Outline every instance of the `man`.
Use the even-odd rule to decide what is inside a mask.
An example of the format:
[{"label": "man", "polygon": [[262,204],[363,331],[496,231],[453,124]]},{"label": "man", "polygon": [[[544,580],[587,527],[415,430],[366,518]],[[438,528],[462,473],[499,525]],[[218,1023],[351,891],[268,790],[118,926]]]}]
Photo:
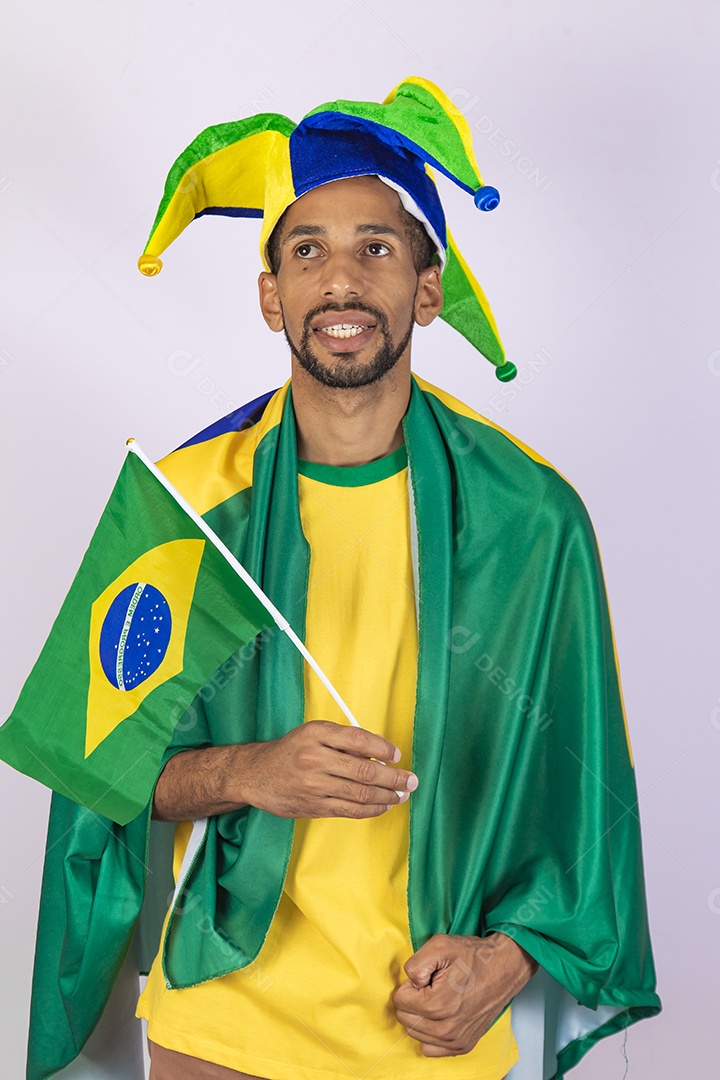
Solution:
[{"label": "man", "polygon": [[[300,460],[324,466],[332,476],[318,497],[324,502],[352,470],[388,461],[403,444],[402,422],[411,393],[410,340],[413,324],[426,325],[441,311],[442,293],[438,266],[415,267],[412,240],[398,195],[376,177],[363,176],[330,182],[302,196],[285,213],[277,242],[277,274],[263,273],[260,280],[261,309],[270,328],[285,331],[292,354],[292,398]],[[187,751],[168,762],[155,790],[155,814],[167,820],[192,820],[251,806],[281,817],[304,819],[348,818],[350,827],[298,825],[303,847],[289,873],[313,879],[319,908],[308,917],[294,896],[294,915],[279,911],[309,941],[306,957],[299,946],[291,964],[283,954],[293,943],[281,941],[273,986],[261,996],[272,999],[275,1031],[259,1032],[260,1016],[239,1043],[231,1032],[227,1054],[261,1069],[264,1050],[281,1038],[288,1020],[281,1012],[292,991],[281,979],[312,966],[312,916],[324,925],[329,904],[342,903],[356,867],[358,888],[365,888],[363,922],[381,928],[387,919],[388,881],[399,850],[407,850],[407,800],[419,784],[414,773],[378,763],[398,761],[401,749],[376,733],[318,719],[328,715],[328,701],[318,701],[308,678],[307,723],[270,742]],[[340,552],[333,551],[313,579],[313,558],[322,536],[312,534],[313,514],[307,511],[302,522],[312,550],[308,618],[324,573],[341,578],[331,605],[322,604],[323,627],[308,627],[308,642],[330,667],[333,678],[377,732],[399,731],[406,758],[410,756],[414,694],[393,694],[393,677],[406,665],[408,690],[412,688],[417,647],[409,535],[396,568],[386,566],[382,538],[358,539],[371,556],[360,572],[363,596],[343,572]],[[428,1057],[470,1052],[537,966],[518,945],[505,935],[492,951],[479,953],[479,938],[454,936],[429,941],[408,964],[409,979],[394,995],[397,1018]],[[391,1053],[395,1075],[411,1075],[416,1048],[404,1042],[395,1024],[380,1021],[394,989],[393,976],[407,959],[406,937],[398,935],[397,956],[370,953],[366,1013],[368,1024],[357,1066],[376,1064],[368,1053],[371,1016],[391,1035],[375,1052],[378,1059]],[[369,669],[362,654],[365,646],[344,623],[369,618],[376,634],[397,609],[405,616],[401,632]],[[406,470],[402,470],[386,508],[371,484],[349,490],[372,500],[371,530],[391,530],[400,487],[402,523],[409,525]],[[181,1024],[173,1041],[173,1004],[146,994],[144,1012],[152,1025],[169,1012],[168,1025],[157,1026],[173,1046],[205,1046],[205,1037]],[[285,1064],[296,1067],[314,1053],[309,1071],[322,1071],[317,1057],[330,1056],[323,1046],[332,1037],[321,1028],[322,1035],[309,1032],[303,1054]],[[505,1050],[494,1073],[487,1049],[466,1075],[504,1076],[515,1055]],[[308,845],[327,849],[333,862],[320,876],[305,868]],[[349,943],[326,975],[336,981],[349,959],[357,969],[368,946],[362,942],[360,955]],[[198,1016],[208,989],[179,992],[183,1007]],[[458,971],[479,979],[465,994],[457,994]],[[217,986],[213,1013],[222,1008],[223,992],[232,1003],[238,992]],[[330,510],[352,528],[353,510],[337,505]],[[376,609],[368,611],[367,590],[377,590]],[[368,691],[367,678],[383,685],[383,695]],[[357,822],[387,814],[398,822]],[[168,1061],[167,1075],[178,1075],[175,1056]],[[166,1060],[161,1047],[153,1047],[153,1059]],[[347,1068],[347,1048],[335,1048]],[[330,1027],[338,1026],[337,1006]],[[301,886],[314,899],[307,880]]]},{"label": "man", "polygon": [[[634,784],[600,568],[591,528],[575,492],[543,459],[454,399],[410,375],[411,334],[442,314],[505,368],[485,299],[449,239],[426,161],[475,177],[467,127],[440,90],[422,80],[408,80],[381,106],[342,102],[315,111],[291,134],[276,116],[239,133],[208,129],[173,170],[141,268],[159,269],[158,254],[194,216],[216,209],[249,213],[264,200],[260,305],[269,328],[285,332],[291,352],[292,382],[194,439],[160,463],[164,472],[244,562],[304,638],[361,721],[352,729],[285,640],[270,633],[191,705],[166,753],[151,805],[154,818],[175,822],[175,890],[138,1013],[148,1020],[153,1080],[188,1077],[331,1078],[504,1077],[519,1057],[512,1028],[522,1029],[519,1076],[562,1076],[597,1039],[658,1010],[646,929],[637,822],[613,804],[633,805]],[[539,967],[546,1008],[534,1026],[511,1002]],[[260,198],[256,171],[237,166],[254,154],[267,166]],[[112,842],[145,853],[131,826]],[[123,857],[119,848],[100,857],[101,874]],[[125,915],[125,942],[138,914]]]}]

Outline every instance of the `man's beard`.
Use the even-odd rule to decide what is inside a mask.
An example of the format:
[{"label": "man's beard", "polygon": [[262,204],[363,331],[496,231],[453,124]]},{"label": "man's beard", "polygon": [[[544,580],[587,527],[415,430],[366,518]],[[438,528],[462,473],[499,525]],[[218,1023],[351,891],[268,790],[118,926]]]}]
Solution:
[{"label": "man's beard", "polygon": [[[357,301],[343,305],[332,303],[319,306],[308,313],[303,322],[303,332],[299,345],[295,345],[284,328],[285,337],[292,352],[303,369],[316,380],[327,387],[346,389],[360,388],[378,381],[394,367],[406,349],[412,336],[413,322],[411,318],[406,334],[398,344],[394,346],[385,314],[369,305]],[[344,312],[349,310],[358,311],[371,315],[382,338],[382,343],[372,359],[366,363],[354,363],[355,352],[346,352],[338,355],[339,359],[336,367],[331,369],[321,361],[312,349],[312,321],[320,315],[330,311]]]}]

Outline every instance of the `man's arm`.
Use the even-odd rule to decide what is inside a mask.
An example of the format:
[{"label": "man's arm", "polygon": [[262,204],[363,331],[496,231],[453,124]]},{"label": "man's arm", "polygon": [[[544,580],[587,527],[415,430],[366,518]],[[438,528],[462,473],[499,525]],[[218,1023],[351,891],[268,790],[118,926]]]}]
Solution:
[{"label": "man's arm", "polygon": [[192,749],[177,753],[166,763],[155,787],[152,817],[168,821],[192,820],[253,806],[281,817],[303,818],[334,817],[366,818],[378,816],[394,805],[406,801],[419,782],[413,773],[382,763],[399,761],[401,751],[391,743],[368,730],[318,720],[307,722],[278,739],[264,742]]}]

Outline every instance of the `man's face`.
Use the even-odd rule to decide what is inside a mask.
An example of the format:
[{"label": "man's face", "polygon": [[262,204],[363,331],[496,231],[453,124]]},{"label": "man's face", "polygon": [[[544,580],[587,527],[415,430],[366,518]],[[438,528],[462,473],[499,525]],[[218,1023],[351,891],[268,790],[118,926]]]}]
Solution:
[{"label": "man's face", "polygon": [[[283,329],[296,362],[310,375],[325,386],[348,389],[370,385],[380,379],[400,361],[409,362],[409,347],[414,321],[431,321],[418,316],[419,283],[428,273],[438,279],[437,268],[416,274],[409,238],[401,219],[401,204],[396,193],[376,177],[364,176],[331,182],[305,194],[289,207],[283,219],[279,248],[280,263],[277,275],[261,275],[261,300],[265,317],[272,329]],[[263,278],[270,279],[264,290],[275,306],[270,319],[263,298]]]}]

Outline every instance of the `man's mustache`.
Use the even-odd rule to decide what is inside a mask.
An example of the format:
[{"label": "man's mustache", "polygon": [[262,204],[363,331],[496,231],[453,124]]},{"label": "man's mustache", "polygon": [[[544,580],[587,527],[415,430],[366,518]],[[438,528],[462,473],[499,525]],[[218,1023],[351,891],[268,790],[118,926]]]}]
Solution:
[{"label": "man's mustache", "polygon": [[372,316],[383,332],[387,331],[388,325],[386,315],[376,307],[360,301],[342,303],[336,302],[329,302],[319,305],[307,313],[303,321],[303,331],[309,338],[310,334],[312,321],[319,316],[328,312],[358,311]]}]

